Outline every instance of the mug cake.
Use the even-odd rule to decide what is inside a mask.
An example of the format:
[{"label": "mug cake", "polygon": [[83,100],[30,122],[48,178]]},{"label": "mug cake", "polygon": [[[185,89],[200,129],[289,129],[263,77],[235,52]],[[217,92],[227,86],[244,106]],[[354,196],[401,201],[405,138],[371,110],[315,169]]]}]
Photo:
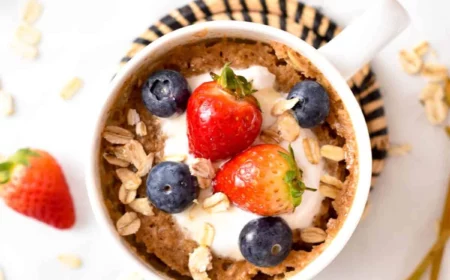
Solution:
[{"label": "mug cake", "polygon": [[150,64],[144,64],[122,87],[121,92],[109,110],[100,145],[100,174],[104,203],[117,230],[132,251],[145,262],[165,276],[174,279],[281,279],[299,272],[319,255],[332,241],[344,222],[352,204],[358,179],[358,164],[354,131],[347,111],[337,93],[323,75],[303,56],[284,45],[231,38],[217,38],[179,46],[171,50]]}]

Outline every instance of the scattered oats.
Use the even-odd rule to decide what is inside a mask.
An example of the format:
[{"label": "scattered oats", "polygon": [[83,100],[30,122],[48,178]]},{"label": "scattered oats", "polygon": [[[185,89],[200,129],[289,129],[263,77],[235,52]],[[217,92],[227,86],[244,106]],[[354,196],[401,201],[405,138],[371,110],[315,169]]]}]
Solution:
[{"label": "scattered oats", "polygon": [[82,263],[81,259],[77,256],[72,254],[62,254],[58,256],[58,260],[63,264],[72,269],[77,269],[81,267]]},{"label": "scattered oats", "polygon": [[202,189],[206,189],[210,187],[212,183],[212,179],[208,178],[198,177],[197,178],[199,185],[199,187]]},{"label": "scattered oats", "polygon": [[320,156],[319,149],[320,151],[319,145],[317,140],[313,138],[306,138],[304,139],[303,140],[303,145],[306,157],[311,164],[318,164],[320,160]]},{"label": "scattered oats", "polygon": [[128,125],[133,126],[140,122],[140,117],[136,110],[134,109],[129,109],[127,115],[127,121]]},{"label": "scattered oats", "polygon": [[38,49],[34,46],[26,44],[16,39],[11,43],[11,47],[15,53],[21,57],[26,59],[33,60],[37,58],[38,54]]},{"label": "scattered oats", "polygon": [[421,57],[417,54],[413,52],[410,52],[405,50],[401,50],[399,54],[400,62],[402,66],[404,71],[409,74],[414,74],[418,73],[421,69],[423,64]]},{"label": "scattered oats", "polygon": [[[134,137],[133,133],[123,128],[116,126],[107,126],[104,131],[103,134],[103,138],[107,141],[113,144],[126,144],[130,142]],[[118,157],[118,158],[123,159],[123,158]]]},{"label": "scattered oats", "polygon": [[425,87],[420,96],[421,100],[425,107],[425,113],[430,123],[435,125],[440,124],[445,121],[448,113],[448,105],[446,102],[448,97],[450,100],[450,85],[448,85],[448,78],[446,78],[445,89],[439,84],[435,83],[431,83]]},{"label": "scattered oats", "polygon": [[285,112],[277,118],[277,127],[278,133],[281,137],[283,139],[289,142],[292,142],[296,140],[300,134],[300,127],[297,122],[296,120],[290,112]]},{"label": "scattered oats", "polygon": [[135,140],[129,140],[125,145],[123,150],[117,150],[117,152],[116,156],[119,158],[124,159],[124,160],[129,159],[134,166],[138,169],[139,169],[142,164],[147,156],[143,147],[141,143]]},{"label": "scattered oats", "polygon": [[445,128],[446,132],[448,137],[450,137],[450,127],[448,124]]},{"label": "scattered oats", "polygon": [[123,185],[124,188],[128,190],[137,190],[140,185],[141,185],[142,181],[140,177],[137,174],[130,170],[126,168],[121,168],[116,170],[116,173]]},{"label": "scattered oats", "polygon": [[21,17],[23,21],[29,24],[31,24],[35,22],[40,16],[42,12],[42,6],[38,1],[34,0],[28,0],[23,10],[22,9],[22,13]]},{"label": "scattered oats", "polygon": [[440,124],[444,122],[447,116],[448,112],[448,107],[446,103],[442,100],[426,100],[425,103],[425,113],[428,120],[431,124],[436,125]]},{"label": "scattered oats", "polygon": [[337,178],[333,176],[326,174],[325,174],[321,176],[320,181],[326,184],[328,184],[336,187],[340,189],[344,188],[343,187],[343,182]]},{"label": "scattered oats", "polygon": [[211,196],[207,198],[203,201],[203,208],[209,212],[212,213],[224,212],[228,210],[230,206],[230,202],[228,198],[225,194],[220,192],[216,192]]},{"label": "scattered oats", "polygon": [[332,145],[325,145],[321,147],[320,152],[322,156],[328,159],[335,161],[340,161],[344,160],[345,156],[345,154],[343,148],[341,147],[336,146]]},{"label": "scattered oats", "polygon": [[448,74],[447,67],[444,65],[437,64],[425,63],[421,72],[421,75],[430,80],[431,81],[437,82],[444,81],[447,79]]},{"label": "scattered oats", "polygon": [[140,198],[136,199],[127,205],[135,211],[143,215],[148,216],[152,216],[154,215],[152,206],[151,205],[147,197],[143,198]]},{"label": "scattered oats", "polygon": [[212,245],[214,238],[215,234],[215,230],[213,226],[212,225],[208,223],[204,223],[204,225],[198,243],[202,246],[212,247],[210,246]]},{"label": "scattered oats", "polygon": [[127,190],[123,184],[122,184],[119,190],[119,195],[118,193],[119,199],[123,204],[128,204],[134,201],[136,197],[137,193],[136,190]]},{"label": "scattered oats", "polygon": [[388,151],[389,156],[403,156],[407,154],[412,150],[412,146],[409,144],[403,144],[399,145],[390,145],[390,147]]},{"label": "scattered oats", "polygon": [[168,155],[163,157],[163,161],[168,161],[179,162],[183,162],[187,159],[187,155],[181,154],[176,154],[172,155]]},{"label": "scattered oats", "polygon": [[190,170],[192,175],[194,176],[212,179],[215,175],[215,170],[211,162],[211,160],[203,158],[195,158],[192,162],[190,166]]},{"label": "scattered oats", "polygon": [[265,130],[262,130],[260,136],[260,140],[265,143],[270,144],[279,144],[282,140],[280,136],[277,131],[276,127],[272,127]]},{"label": "scattered oats", "polygon": [[147,128],[146,124],[142,121],[141,121],[136,124],[136,134],[139,136],[146,136],[147,134]]},{"label": "scattered oats", "polygon": [[210,251],[208,247],[204,246],[198,246],[193,252],[189,254],[189,261],[188,265],[190,273],[194,280],[203,280],[210,279],[205,271],[212,270],[212,256]]},{"label": "scattered oats", "polygon": [[11,94],[8,93],[4,91],[0,90],[0,114],[4,116],[11,116],[14,112],[14,100]]},{"label": "scattered oats", "polygon": [[428,83],[423,89],[420,94],[419,98],[422,103],[423,103],[427,100],[442,98],[444,95],[444,91],[443,86],[437,83]]},{"label": "scattered oats", "polygon": [[149,172],[153,165],[154,157],[154,153],[151,153],[147,155],[141,163],[140,167],[138,168],[137,175],[141,177],[147,175]]},{"label": "scattered oats", "polygon": [[80,78],[76,77],[74,77],[64,86],[60,93],[60,95],[64,100],[68,100],[72,98],[81,88],[83,84],[82,80]]},{"label": "scattered oats", "polygon": [[339,193],[339,189],[338,189],[333,186],[328,185],[324,184],[320,184],[319,187],[319,192],[324,196],[335,200]]},{"label": "scattered oats", "polygon": [[118,232],[121,236],[125,236],[129,235],[134,234],[139,230],[141,223],[140,219],[139,219],[137,214],[134,212],[127,212],[117,221],[116,226]]},{"label": "scattered oats", "polygon": [[112,151],[115,156],[116,157],[121,160],[125,161],[129,163],[132,163],[132,159],[131,152],[129,149],[129,145],[125,145],[121,146],[117,146],[113,147]]},{"label": "scattered oats", "polygon": [[110,155],[106,153],[104,153],[103,156],[104,158],[109,164],[121,167],[128,167],[130,163],[121,159],[119,159],[116,157],[112,155]]},{"label": "scattered oats", "polygon": [[421,42],[413,48],[413,52],[420,56],[424,56],[429,50],[429,43],[427,41],[423,41]]},{"label": "scattered oats", "polygon": [[277,116],[281,115],[285,112],[291,109],[298,103],[299,99],[300,98],[293,98],[291,99],[282,99],[278,100],[272,108],[271,113],[273,116]]},{"label": "scattered oats", "polygon": [[450,106],[450,78],[446,78],[448,79],[446,80],[444,89],[445,95],[444,93],[445,97],[445,100],[448,106]]},{"label": "scattered oats", "polygon": [[326,240],[327,234],[323,229],[316,227],[310,227],[301,230],[300,235],[302,240],[307,243],[312,243],[312,244],[324,242]]},{"label": "scattered oats", "polygon": [[22,23],[16,30],[15,34],[15,38],[19,41],[26,44],[30,45],[35,46],[40,42],[41,38],[41,32],[36,28],[28,24],[24,23]]}]

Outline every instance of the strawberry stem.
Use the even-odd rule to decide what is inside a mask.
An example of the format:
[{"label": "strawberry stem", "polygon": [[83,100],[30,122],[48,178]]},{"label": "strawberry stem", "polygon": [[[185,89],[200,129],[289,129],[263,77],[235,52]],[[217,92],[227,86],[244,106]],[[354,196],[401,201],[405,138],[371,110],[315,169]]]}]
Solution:
[{"label": "strawberry stem", "polygon": [[312,191],[316,191],[316,189],[310,188],[306,186],[302,180],[303,171],[299,168],[296,162],[294,152],[290,144],[289,145],[288,150],[290,154],[282,153],[284,152],[279,152],[282,157],[288,162],[290,169],[285,173],[284,180],[289,187],[294,206],[295,207],[301,204],[303,194],[305,190]]},{"label": "strawberry stem", "polygon": [[4,162],[0,163],[0,184],[3,184],[8,183],[11,178],[14,168],[19,165],[23,165],[28,166],[29,164],[29,158],[39,156],[39,154],[35,152],[28,148],[24,148],[26,149],[21,149],[16,152],[15,154],[8,158],[8,160]]},{"label": "strawberry stem", "polygon": [[220,75],[218,75],[212,72],[210,74],[213,80],[217,82],[223,89],[234,96],[238,99],[242,99],[257,91],[252,88],[252,81],[247,81],[245,77],[237,75],[234,72],[230,67],[231,63],[226,63],[223,68]]}]

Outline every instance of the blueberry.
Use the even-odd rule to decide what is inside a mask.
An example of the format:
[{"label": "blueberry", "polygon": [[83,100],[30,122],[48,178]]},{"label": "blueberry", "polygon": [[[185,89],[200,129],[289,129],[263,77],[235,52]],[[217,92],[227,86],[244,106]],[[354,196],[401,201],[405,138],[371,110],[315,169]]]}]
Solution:
[{"label": "blueberry", "polygon": [[304,128],[311,128],[321,124],[325,120],[329,113],[330,105],[329,97],[325,89],[317,82],[310,80],[306,80],[296,84],[289,93],[287,99],[299,98],[299,102],[293,108],[295,116],[300,126]]},{"label": "blueberry", "polygon": [[186,109],[187,103],[190,96],[190,92],[188,88],[188,84],[185,78],[179,72],[171,70],[160,70],[150,76],[143,86],[142,91],[142,98],[147,109],[153,114],[159,117],[166,118],[176,114],[182,114]]},{"label": "blueberry", "polygon": [[292,243],[292,231],[285,221],[279,217],[265,217],[253,220],[247,223],[242,230],[239,237],[239,244],[240,250],[245,259],[255,265],[261,267],[272,267],[277,265],[283,261],[288,255],[291,249]]},{"label": "blueberry", "polygon": [[154,206],[163,211],[170,213],[179,213],[189,207],[198,196],[199,188],[197,178],[191,175],[189,168],[185,163],[166,161],[155,166],[148,175],[146,183],[147,189],[147,196]]}]

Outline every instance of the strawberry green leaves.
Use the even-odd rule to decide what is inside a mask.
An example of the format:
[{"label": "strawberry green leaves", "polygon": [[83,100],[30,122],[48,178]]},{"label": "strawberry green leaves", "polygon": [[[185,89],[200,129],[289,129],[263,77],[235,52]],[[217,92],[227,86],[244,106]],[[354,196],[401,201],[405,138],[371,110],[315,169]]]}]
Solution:
[{"label": "strawberry green leaves", "polygon": [[293,201],[294,207],[300,205],[302,201],[302,196],[305,190],[316,191],[316,189],[308,188],[302,180],[302,170],[298,168],[293,150],[290,144],[288,150],[289,154],[281,152],[278,153],[284,158],[288,164],[290,168],[285,174],[284,179],[283,177],[284,182],[288,185],[291,196]]},{"label": "strawberry green leaves", "polygon": [[32,157],[36,157],[40,155],[30,149],[26,148],[25,149],[21,149],[19,150],[6,161],[2,163],[0,163],[0,184],[4,184],[8,182],[10,180],[12,173],[14,169],[17,165],[21,165],[28,166],[29,164],[29,158]]},{"label": "strawberry green leaves", "polygon": [[211,72],[210,74],[213,80],[217,82],[223,89],[227,90],[227,92],[235,96],[236,98],[241,99],[257,91],[252,88],[252,81],[247,81],[245,77],[241,76],[235,74],[231,68],[229,67],[231,63],[226,63],[222,70],[221,74],[219,75]]},{"label": "strawberry green leaves", "polygon": [[10,179],[11,172],[14,166],[14,164],[10,162],[4,162],[0,164],[0,184],[2,184],[7,183]]}]

